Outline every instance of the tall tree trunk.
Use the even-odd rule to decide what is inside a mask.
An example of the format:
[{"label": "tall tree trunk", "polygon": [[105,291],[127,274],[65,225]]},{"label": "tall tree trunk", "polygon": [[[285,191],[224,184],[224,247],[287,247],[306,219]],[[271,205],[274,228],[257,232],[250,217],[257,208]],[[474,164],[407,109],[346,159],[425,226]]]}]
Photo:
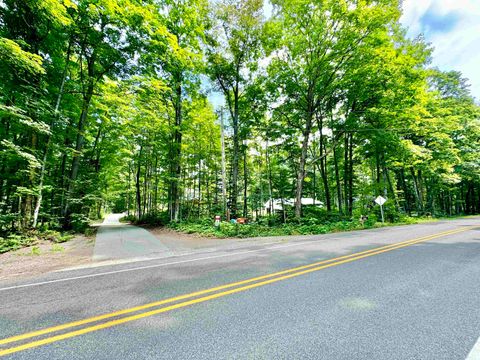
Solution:
[{"label": "tall tree trunk", "polygon": [[317,195],[316,190],[317,186],[316,179],[316,166],[313,166],[313,189],[312,193],[313,199],[313,204],[315,207],[316,203]]},{"label": "tall tree trunk", "polygon": [[133,169],[130,162],[128,165],[127,188],[127,197],[126,201],[127,211],[127,216],[129,216],[130,215],[131,201],[130,187],[131,181],[131,177],[133,170]]},{"label": "tall tree trunk", "polygon": [[73,155],[72,163],[67,192],[67,197],[64,211],[64,215],[67,219],[69,215],[69,207],[70,203],[69,198],[73,190],[74,184],[77,178],[79,169],[81,154],[84,144],[85,139],[84,132],[87,120],[89,107],[93,96],[94,86],[93,82],[90,81],[87,91],[83,99],[82,105],[82,109],[80,117],[77,128],[77,133],[75,151]]},{"label": "tall tree trunk", "polygon": [[423,212],[423,201],[422,194],[419,188],[419,184],[415,172],[416,171],[412,168],[410,169],[413,181],[415,192],[416,201],[417,205],[417,211],[421,213]]},{"label": "tall tree trunk", "polygon": [[198,166],[198,211],[197,218],[199,219],[201,215],[201,199],[202,201],[201,192],[201,185],[202,169],[202,165],[201,158],[199,155]]},{"label": "tall tree trunk", "polygon": [[[8,183],[7,170],[8,168],[6,162],[3,158],[4,158],[4,154],[0,152],[0,165],[1,163],[0,172],[0,204],[2,204],[4,196],[4,192],[8,192],[9,188]],[[4,139],[8,139],[9,137],[10,124],[12,124],[8,118],[5,118],[1,120],[4,125],[4,131],[2,135]],[[8,99],[4,105],[9,106],[13,105],[13,95],[12,99]],[[6,205],[8,202],[3,203]]]},{"label": "tall tree trunk", "polygon": [[411,199],[409,190],[406,182],[404,170],[402,167],[398,172],[398,177],[403,191],[404,197],[404,204],[405,202],[404,210],[408,213],[406,214],[411,215],[411,210],[410,199]]},{"label": "tall tree trunk", "polygon": [[420,195],[422,211],[423,213],[425,210],[425,194],[424,183],[423,174],[421,169],[419,169],[417,178],[418,190]]},{"label": "tall tree trunk", "polygon": [[266,153],[265,151],[267,169],[268,175],[268,181],[269,201],[269,215],[273,215],[273,185],[272,172],[270,159],[269,152],[269,146],[268,141],[267,139],[266,146]]},{"label": "tall tree trunk", "polygon": [[45,172],[48,150],[50,140],[49,136],[44,153],[41,169],[39,182],[38,193],[33,217],[32,228],[34,229],[37,227],[38,219],[39,214],[43,198],[43,191]]},{"label": "tall tree trunk", "polygon": [[348,133],[345,134],[344,145],[344,171],[343,182],[344,200],[345,212],[348,216],[349,210],[348,211],[349,207],[348,201],[349,197],[348,190],[348,181],[349,177],[348,174],[349,170],[348,161],[348,153],[349,137]]},{"label": "tall tree trunk", "polygon": [[[97,53],[95,49],[90,56],[87,56],[87,74],[88,74],[86,91],[83,94],[83,99],[81,113],[78,123],[75,151],[73,155],[70,177],[68,184],[67,197],[63,213],[64,217],[64,222],[68,224],[70,211],[69,209],[70,201],[69,197],[71,196],[77,177],[79,169],[81,155],[85,141],[84,132],[86,126],[90,104],[93,96],[95,85],[96,72],[95,65],[96,67]],[[82,76],[83,78],[83,72],[81,72]],[[82,64],[80,64],[81,68]]]},{"label": "tall tree trunk", "polygon": [[396,209],[398,211],[400,210],[400,206],[396,192],[393,186],[392,179],[391,181],[390,173],[384,163],[384,171],[387,182],[389,186],[390,191],[394,200]]},{"label": "tall tree trunk", "polygon": [[148,214],[147,201],[148,203],[148,189],[149,169],[149,163],[148,158],[149,160],[149,156],[148,147],[147,150],[147,155],[145,158],[145,164],[144,168],[145,168],[144,172],[143,191],[143,214]]},{"label": "tall tree trunk", "polygon": [[245,145],[244,156],[244,165],[243,163],[244,171],[244,188],[243,211],[243,217],[247,217],[248,211],[247,191],[248,180],[247,163],[247,149]]},{"label": "tall tree trunk", "polygon": [[[30,220],[33,215],[33,203],[34,199],[33,195],[28,193],[25,197],[25,202],[23,206],[22,217],[21,223],[23,228],[27,228],[30,224]],[[37,148],[38,144],[38,136],[36,131],[31,131],[31,148],[34,153]],[[35,180],[36,169],[32,167],[29,171],[28,182],[29,188],[33,188]]]},{"label": "tall tree trunk", "polygon": [[89,86],[88,92],[84,100],[82,106],[82,110],[77,129],[77,134],[75,151],[73,156],[69,187],[69,191],[72,187],[73,183],[76,179],[78,175],[79,166],[80,160],[80,155],[83,148],[85,139],[84,134],[85,127],[88,114],[88,111],[93,94],[93,84]]},{"label": "tall tree trunk", "polygon": [[322,179],[325,192],[325,196],[327,209],[330,212],[332,208],[331,205],[331,200],[330,189],[328,181],[327,162],[326,146],[323,140],[322,141],[323,136],[321,135],[320,147],[321,149],[321,159],[320,166]]},{"label": "tall tree trunk", "polygon": [[173,140],[173,173],[171,174],[170,185],[170,194],[171,198],[170,213],[170,220],[176,222],[179,220],[180,204],[180,179],[182,174],[181,161],[182,128],[182,80],[183,74],[178,75],[177,84],[175,91],[175,128]]},{"label": "tall tree trunk", "polygon": [[234,105],[233,120],[233,153],[232,176],[232,190],[230,198],[231,198],[231,213],[232,217],[236,218],[237,216],[238,183],[239,163],[239,101],[238,82],[234,92]]},{"label": "tall tree trunk", "polygon": [[140,147],[140,148],[138,160],[137,164],[136,179],[135,183],[136,189],[136,194],[137,214],[139,220],[142,216],[141,189],[140,181],[141,173],[141,161],[143,146]]},{"label": "tall tree trunk", "polygon": [[338,209],[340,214],[343,214],[343,208],[342,204],[343,204],[342,194],[340,176],[339,169],[337,152],[335,143],[333,146],[334,165],[335,173],[336,186],[338,205]]},{"label": "tall tree trunk", "polygon": [[327,211],[331,211],[331,199],[330,190],[328,182],[327,161],[327,152],[323,134],[323,116],[317,116],[317,120],[320,137],[320,142],[319,146],[320,152],[320,170],[324,188],[325,194],[325,200],[327,208]]},{"label": "tall tree trunk", "polygon": [[301,157],[299,163],[297,178],[296,186],[295,207],[295,216],[297,219],[301,217],[302,211],[302,203],[301,203],[303,192],[303,188],[305,176],[305,169],[306,161],[308,150],[308,146],[312,125],[312,119],[313,115],[311,110],[309,109],[306,120],[305,128],[303,132],[303,138],[301,150]]},{"label": "tall tree trunk", "polygon": [[[67,188],[68,182],[67,169],[68,155],[69,151],[63,151],[62,160],[59,168],[58,185],[59,189],[61,189],[60,196],[60,207],[57,213],[60,216],[64,216],[65,206],[66,202]],[[71,147],[72,141],[70,137],[70,132],[73,127],[74,120],[71,118],[65,132],[63,144],[64,149],[68,149]]]},{"label": "tall tree trunk", "polygon": [[353,170],[354,163],[353,162],[353,133],[350,133],[349,148],[349,199],[348,214],[352,216],[353,210],[353,181],[354,177]]},{"label": "tall tree trunk", "polygon": [[375,155],[376,175],[376,194],[374,195],[380,195],[381,188],[380,183],[381,185],[381,180],[380,161],[380,152],[378,148],[378,146],[377,145],[375,151]]},{"label": "tall tree trunk", "polygon": [[220,111],[220,115],[221,137],[221,165],[222,197],[223,211],[225,215],[225,218],[227,218],[227,199],[226,186],[227,188],[226,179],[226,166],[225,147],[224,124],[223,108],[221,108]]},{"label": "tall tree trunk", "polygon": [[477,183],[477,188],[476,193],[477,197],[476,199],[474,198],[475,207],[474,210],[475,214],[478,214],[480,211],[480,185],[478,184]]},{"label": "tall tree trunk", "polygon": [[155,153],[155,162],[154,167],[155,165],[154,172],[154,180],[155,184],[154,187],[154,191],[153,208],[155,213],[159,212],[158,211],[158,188],[159,184],[158,171],[158,153]]}]

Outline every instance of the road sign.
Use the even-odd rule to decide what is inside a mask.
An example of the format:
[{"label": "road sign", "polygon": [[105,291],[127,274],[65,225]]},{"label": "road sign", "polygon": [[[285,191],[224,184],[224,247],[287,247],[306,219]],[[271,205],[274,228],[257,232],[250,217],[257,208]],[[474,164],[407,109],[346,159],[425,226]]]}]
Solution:
[{"label": "road sign", "polygon": [[384,222],[384,218],[383,205],[387,200],[381,196],[378,196],[375,200],[375,202],[379,205],[380,205],[382,221],[383,224]]},{"label": "road sign", "polygon": [[221,218],[218,214],[216,217],[215,215],[215,227],[219,228],[218,227],[220,226]]}]

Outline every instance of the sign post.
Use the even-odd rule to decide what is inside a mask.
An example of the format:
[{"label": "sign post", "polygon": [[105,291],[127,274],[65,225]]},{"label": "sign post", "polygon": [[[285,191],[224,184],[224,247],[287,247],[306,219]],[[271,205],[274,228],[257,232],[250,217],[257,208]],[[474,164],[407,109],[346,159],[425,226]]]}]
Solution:
[{"label": "sign post", "polygon": [[221,218],[222,217],[218,215],[216,216],[215,217],[215,223],[214,223],[216,228],[218,229],[220,225]]},{"label": "sign post", "polygon": [[383,224],[384,222],[384,216],[383,205],[386,201],[386,199],[381,196],[378,196],[375,200],[375,202],[379,205],[380,205],[382,221]]}]

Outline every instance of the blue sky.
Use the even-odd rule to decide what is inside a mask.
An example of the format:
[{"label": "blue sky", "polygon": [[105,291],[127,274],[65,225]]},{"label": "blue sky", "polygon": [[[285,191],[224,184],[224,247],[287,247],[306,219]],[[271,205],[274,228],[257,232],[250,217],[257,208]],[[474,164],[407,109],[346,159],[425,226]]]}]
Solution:
[{"label": "blue sky", "polygon": [[408,35],[413,38],[419,34],[424,34],[425,38],[434,48],[432,64],[444,71],[453,70],[461,71],[464,77],[468,78],[471,85],[472,94],[480,101],[480,0],[403,0],[403,15],[401,19],[402,24],[408,28]]},{"label": "blue sky", "polygon": [[[468,78],[473,96],[480,102],[480,0],[403,0],[403,13],[401,23],[408,28],[408,36],[413,38],[422,33],[425,38],[434,48],[431,65],[445,71],[454,70],[461,71],[464,77]],[[212,92],[209,97],[216,109],[223,105],[223,97],[220,93]],[[265,0],[265,12],[267,16],[271,13],[271,5]]]}]

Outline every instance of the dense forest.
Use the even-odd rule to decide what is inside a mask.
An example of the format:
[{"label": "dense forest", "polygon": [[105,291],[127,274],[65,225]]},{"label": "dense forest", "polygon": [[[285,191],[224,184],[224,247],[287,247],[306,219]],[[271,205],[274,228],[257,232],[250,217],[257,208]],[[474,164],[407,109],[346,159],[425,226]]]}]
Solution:
[{"label": "dense forest", "polygon": [[[469,91],[468,81],[458,71],[443,72],[430,66],[432,47],[420,36],[410,40],[399,22],[401,7],[400,0],[271,0],[272,12],[267,17],[261,0],[4,0],[0,2],[0,237],[33,229],[82,229],[90,219],[101,218],[106,211],[128,212],[130,217],[159,223],[197,221],[218,215],[234,218],[276,218],[279,223],[298,220],[314,214],[332,214],[345,220],[379,213],[373,201],[379,194],[388,200],[385,206],[386,220],[394,222],[404,216],[445,216],[480,213],[480,109]],[[213,94],[222,95],[224,105],[215,109],[210,100]]]}]

